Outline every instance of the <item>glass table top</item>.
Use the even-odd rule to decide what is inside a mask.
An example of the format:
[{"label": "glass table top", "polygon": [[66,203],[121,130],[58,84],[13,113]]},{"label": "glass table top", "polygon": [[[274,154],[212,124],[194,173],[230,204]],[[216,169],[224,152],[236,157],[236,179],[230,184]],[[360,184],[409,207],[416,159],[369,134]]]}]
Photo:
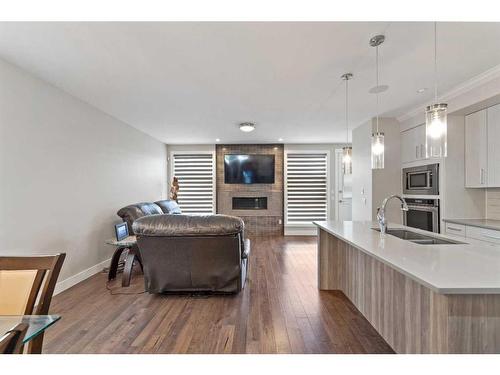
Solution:
[{"label": "glass table top", "polygon": [[23,343],[26,343],[34,338],[56,322],[61,318],[57,315],[11,315],[0,315],[0,338],[8,331],[13,328],[20,323],[24,323],[28,324],[28,328]]}]

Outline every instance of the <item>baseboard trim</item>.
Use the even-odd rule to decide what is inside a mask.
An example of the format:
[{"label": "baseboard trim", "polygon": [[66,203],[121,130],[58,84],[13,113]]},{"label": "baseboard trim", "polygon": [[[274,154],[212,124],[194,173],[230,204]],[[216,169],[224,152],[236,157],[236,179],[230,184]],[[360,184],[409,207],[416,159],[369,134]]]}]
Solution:
[{"label": "baseboard trim", "polygon": [[80,272],[68,278],[57,283],[55,288],[54,295],[56,295],[66,290],[84,280],[102,271],[105,267],[109,265],[111,258],[110,258]]},{"label": "baseboard trim", "polygon": [[316,225],[311,227],[285,227],[284,230],[284,235],[287,236],[317,236],[317,229]]}]

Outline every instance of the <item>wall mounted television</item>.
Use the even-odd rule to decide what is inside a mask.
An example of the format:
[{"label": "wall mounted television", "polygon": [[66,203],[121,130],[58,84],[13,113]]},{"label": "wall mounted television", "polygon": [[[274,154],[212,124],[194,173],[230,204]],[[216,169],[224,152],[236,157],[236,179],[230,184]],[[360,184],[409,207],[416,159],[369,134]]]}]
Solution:
[{"label": "wall mounted television", "polygon": [[271,184],[275,182],[275,156],[267,154],[252,155],[244,154],[226,154],[224,157],[224,175],[226,184]]}]

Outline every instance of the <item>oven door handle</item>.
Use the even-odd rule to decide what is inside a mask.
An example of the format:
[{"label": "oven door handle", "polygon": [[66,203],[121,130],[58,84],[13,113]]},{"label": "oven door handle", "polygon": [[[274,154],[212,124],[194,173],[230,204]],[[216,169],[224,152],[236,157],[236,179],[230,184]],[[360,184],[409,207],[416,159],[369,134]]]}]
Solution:
[{"label": "oven door handle", "polygon": [[434,206],[430,207],[422,206],[418,206],[408,205],[408,209],[411,210],[421,211],[430,212],[437,212],[439,211],[439,207]]}]

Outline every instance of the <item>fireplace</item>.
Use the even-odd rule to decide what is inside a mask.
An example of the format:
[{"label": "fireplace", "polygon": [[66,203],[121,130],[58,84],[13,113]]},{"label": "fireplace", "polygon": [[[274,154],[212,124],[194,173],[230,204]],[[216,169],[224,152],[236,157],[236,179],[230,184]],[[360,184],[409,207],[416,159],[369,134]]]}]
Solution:
[{"label": "fireplace", "polygon": [[232,210],[267,210],[267,197],[232,197]]}]

